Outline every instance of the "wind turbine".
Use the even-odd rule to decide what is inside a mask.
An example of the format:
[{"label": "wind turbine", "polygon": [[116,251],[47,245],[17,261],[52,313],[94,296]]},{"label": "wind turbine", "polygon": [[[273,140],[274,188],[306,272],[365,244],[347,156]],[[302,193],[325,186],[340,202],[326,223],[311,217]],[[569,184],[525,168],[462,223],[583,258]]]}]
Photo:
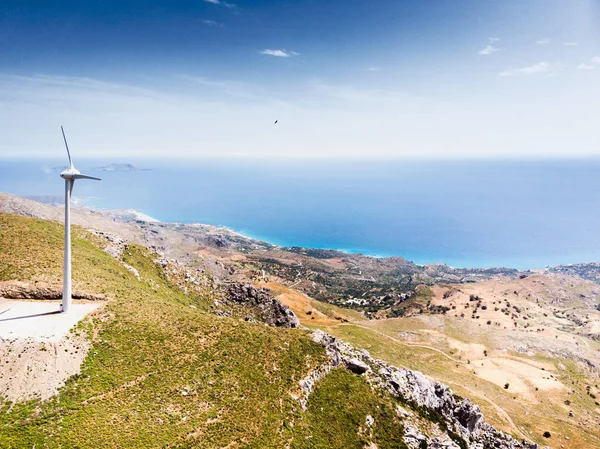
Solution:
[{"label": "wind turbine", "polygon": [[70,211],[71,195],[75,180],[79,179],[102,180],[98,178],[82,174],[74,167],[69,150],[63,127],[61,126],[62,133],[68,156],[70,166],[60,174],[61,178],[65,179],[65,204],[64,247],[64,263],[63,286],[63,293],[61,310],[64,314],[69,311],[72,301],[71,257]]}]

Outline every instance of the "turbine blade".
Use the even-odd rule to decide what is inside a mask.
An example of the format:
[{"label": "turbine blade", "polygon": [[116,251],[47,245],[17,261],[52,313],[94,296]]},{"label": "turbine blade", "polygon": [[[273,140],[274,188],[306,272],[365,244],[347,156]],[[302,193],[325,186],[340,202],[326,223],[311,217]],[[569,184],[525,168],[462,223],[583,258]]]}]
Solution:
[{"label": "turbine blade", "polygon": [[70,168],[74,168],[70,154],[66,138],[63,127],[61,124],[61,129],[63,137],[67,152],[70,166]]},{"label": "turbine blade", "polygon": [[88,175],[82,174],[75,174],[74,176],[73,174],[73,179],[83,179],[96,180],[101,181],[101,178],[93,177]]}]

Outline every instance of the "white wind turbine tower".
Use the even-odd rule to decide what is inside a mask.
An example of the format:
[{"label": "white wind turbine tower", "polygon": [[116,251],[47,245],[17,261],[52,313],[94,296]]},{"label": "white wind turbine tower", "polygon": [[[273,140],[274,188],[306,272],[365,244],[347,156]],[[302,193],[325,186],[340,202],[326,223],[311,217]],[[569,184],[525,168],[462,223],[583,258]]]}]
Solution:
[{"label": "white wind turbine tower", "polygon": [[79,179],[102,180],[98,178],[82,174],[74,167],[69,150],[63,127],[61,126],[62,133],[68,156],[70,165],[68,169],[64,170],[60,175],[65,181],[65,218],[64,233],[64,257],[63,292],[61,312],[68,312],[72,302],[71,256],[70,210],[71,195],[75,180]]}]

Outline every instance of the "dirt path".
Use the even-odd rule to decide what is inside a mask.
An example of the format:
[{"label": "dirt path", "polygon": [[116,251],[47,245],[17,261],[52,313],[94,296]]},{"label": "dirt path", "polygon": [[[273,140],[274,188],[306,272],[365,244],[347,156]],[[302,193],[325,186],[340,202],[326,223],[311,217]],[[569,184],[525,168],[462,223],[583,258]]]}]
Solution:
[{"label": "dirt path", "polygon": [[449,360],[456,363],[465,364],[466,362],[455,358],[434,347],[431,346],[405,342],[373,328],[355,323],[351,323],[351,325],[365,329],[387,338],[395,342],[404,346],[411,347],[417,347],[430,350],[436,352],[440,354]]},{"label": "dirt path", "polygon": [[513,431],[521,437],[529,441],[534,442],[530,438],[525,435],[516,425],[513,421],[510,416],[503,408],[493,401],[487,397],[476,391],[469,388],[462,384],[445,379],[440,381],[447,384],[451,384],[459,387],[467,391],[473,395],[487,402],[494,407],[494,408],[498,413],[509,425]]},{"label": "dirt path", "polygon": [[294,287],[302,282],[302,279],[299,280],[293,284],[287,287],[291,289],[294,288]]}]

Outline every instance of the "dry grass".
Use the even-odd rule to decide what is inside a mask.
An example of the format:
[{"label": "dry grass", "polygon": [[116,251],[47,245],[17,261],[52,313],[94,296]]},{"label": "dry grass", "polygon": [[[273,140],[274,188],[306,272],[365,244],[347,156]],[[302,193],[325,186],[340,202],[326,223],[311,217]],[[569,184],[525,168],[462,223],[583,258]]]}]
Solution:
[{"label": "dry grass", "polygon": [[318,301],[311,298],[299,291],[279,284],[271,283],[260,283],[256,286],[269,288],[280,301],[292,309],[298,317],[303,325],[311,326],[328,325],[332,325],[347,320],[361,321],[365,319],[364,315],[360,312],[348,309],[344,309],[331,304]]}]

